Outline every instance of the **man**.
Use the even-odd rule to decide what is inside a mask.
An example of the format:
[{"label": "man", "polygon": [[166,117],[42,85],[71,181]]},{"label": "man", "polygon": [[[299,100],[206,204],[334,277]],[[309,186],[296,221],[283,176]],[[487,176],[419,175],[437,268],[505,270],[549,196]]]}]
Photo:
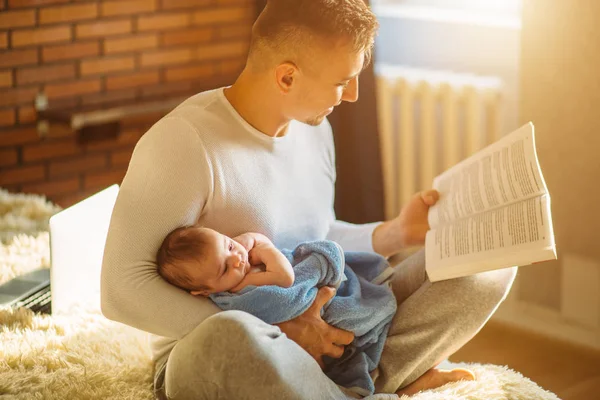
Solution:
[{"label": "man", "polygon": [[[249,231],[264,233],[280,248],[293,248],[303,240],[334,239],[347,251],[375,251],[388,257],[408,245],[422,244],[427,227],[427,211],[437,200],[437,191],[416,194],[396,219],[382,223],[352,225],[335,220],[333,209],[335,170],[333,136],[326,117],[339,103],[358,99],[358,76],[368,61],[378,23],[362,0],[271,0],[254,25],[247,65],[233,86],[201,93],[188,99],[149,130],[137,144],[113,212],[105,250],[102,273],[102,310],[107,317],[154,334],[152,344],[156,370],[155,387],[158,398],[181,399],[343,399],[349,396],[321,372],[322,356],[340,357],[353,334],[327,325],[320,317],[321,307],[335,294],[332,288],[322,288],[310,310],[295,319],[273,327],[246,313],[235,311],[222,312],[207,299],[197,298],[163,281],[156,272],[155,255],[164,237],[176,227],[198,223],[231,237]],[[410,394],[460,379],[474,379],[466,370],[442,371],[432,368],[467,342],[486,322],[511,286],[515,270],[506,270],[432,284],[426,279],[422,251],[397,267],[391,283],[399,305],[377,370],[373,372],[378,393]],[[372,398],[397,398],[393,395],[373,395]]]}]

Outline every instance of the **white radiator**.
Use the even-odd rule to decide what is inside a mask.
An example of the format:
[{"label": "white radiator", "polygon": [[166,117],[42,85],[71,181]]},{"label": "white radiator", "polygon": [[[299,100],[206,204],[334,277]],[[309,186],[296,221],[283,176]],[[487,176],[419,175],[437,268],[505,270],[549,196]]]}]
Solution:
[{"label": "white radiator", "polygon": [[499,78],[478,76],[441,71],[435,71],[379,64],[375,67],[383,174],[385,199],[385,215],[387,219],[397,216],[402,206],[417,191],[430,188],[434,177],[466,157],[500,138],[501,104],[501,82]]}]

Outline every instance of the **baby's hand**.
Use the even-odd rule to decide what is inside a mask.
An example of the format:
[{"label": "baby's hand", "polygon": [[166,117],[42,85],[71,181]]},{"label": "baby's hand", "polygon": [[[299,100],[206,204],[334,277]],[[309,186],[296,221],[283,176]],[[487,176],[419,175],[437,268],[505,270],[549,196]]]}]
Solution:
[{"label": "baby's hand", "polygon": [[267,245],[273,246],[273,244],[265,235],[258,233],[250,232],[245,233],[233,238],[236,242],[240,243],[248,251],[258,246]]},{"label": "baby's hand", "polygon": [[256,265],[256,261],[254,255],[255,252],[254,249],[251,249],[248,253],[248,261],[250,264],[251,265]]},{"label": "baby's hand", "polygon": [[232,289],[231,292],[236,292],[249,285],[261,286],[266,285],[275,285],[286,288],[292,286],[295,278],[293,269],[290,263],[283,254],[271,244],[267,243],[258,243],[248,254],[248,261],[252,267],[261,266],[261,268],[254,268],[243,278],[242,282]]},{"label": "baby's hand", "polygon": [[252,266],[256,265],[266,264],[267,260],[271,255],[274,251],[278,251],[270,242],[268,243],[256,243],[254,247],[248,252],[248,260]]},{"label": "baby's hand", "polygon": [[246,250],[247,251],[249,251],[254,247],[255,243],[254,239],[250,234],[246,233],[241,235],[240,235],[233,238],[232,239],[242,245]]}]

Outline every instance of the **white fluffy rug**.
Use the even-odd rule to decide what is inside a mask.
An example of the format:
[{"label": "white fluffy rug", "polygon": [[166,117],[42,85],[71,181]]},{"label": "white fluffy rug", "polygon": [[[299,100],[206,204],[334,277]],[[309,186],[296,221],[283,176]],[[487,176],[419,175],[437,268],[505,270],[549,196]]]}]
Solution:
[{"label": "white fluffy rug", "polygon": [[4,283],[18,275],[40,268],[50,268],[49,250],[48,219],[61,209],[57,206],[48,202],[42,196],[21,194],[10,194],[0,187],[0,284]]},{"label": "white fluffy rug", "polygon": [[0,393],[15,399],[132,399],[152,399],[152,367],[146,343],[146,336],[126,326],[112,322],[100,315],[82,312],[68,317],[54,317],[33,314],[30,310],[22,309],[14,311],[0,308]]},{"label": "white fluffy rug", "polygon": [[[15,310],[0,308],[0,397],[8,399],[152,399],[152,368],[145,334],[123,325],[108,320],[99,314],[81,310],[68,317],[53,317],[35,314],[25,309]],[[49,217],[60,209],[38,196],[9,194],[0,188],[0,284],[19,274],[41,267],[49,268],[47,221]],[[412,400],[452,400],[456,399],[487,400],[554,400],[558,398],[516,372],[502,366],[470,364],[477,377],[476,381],[450,384],[436,390],[424,392],[411,397]]]}]

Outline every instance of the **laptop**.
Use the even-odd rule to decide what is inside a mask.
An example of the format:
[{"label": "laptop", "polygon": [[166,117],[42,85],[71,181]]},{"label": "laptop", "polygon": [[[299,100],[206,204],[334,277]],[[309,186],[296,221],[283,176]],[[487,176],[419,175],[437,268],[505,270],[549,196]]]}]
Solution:
[{"label": "laptop", "polygon": [[49,221],[50,235],[50,248],[51,262],[50,277],[51,307],[53,315],[66,314],[74,307],[83,307],[88,310],[100,311],[100,278],[103,253],[112,212],[119,190],[119,186],[115,184],[52,216]]},{"label": "laptop", "polygon": [[0,306],[7,306],[15,308],[23,307],[28,308],[35,312],[50,314],[51,310],[50,277],[50,271],[47,269],[38,269],[18,276],[5,283],[0,286]]}]

